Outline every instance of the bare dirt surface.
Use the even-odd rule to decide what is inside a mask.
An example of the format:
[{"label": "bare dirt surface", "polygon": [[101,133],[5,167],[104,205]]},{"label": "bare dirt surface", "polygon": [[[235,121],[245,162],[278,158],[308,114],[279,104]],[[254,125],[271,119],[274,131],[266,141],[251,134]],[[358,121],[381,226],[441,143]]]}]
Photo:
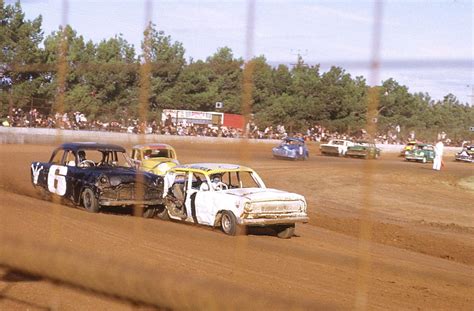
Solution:
[{"label": "bare dirt surface", "polygon": [[[106,212],[91,214],[72,206],[43,200],[31,185],[29,167],[32,161],[47,161],[55,145],[0,145],[0,246],[0,253],[5,259],[17,255],[17,265],[29,265],[34,272],[34,267],[42,264],[53,275],[82,284],[85,289],[67,286],[68,282],[52,282],[40,276],[30,276],[0,267],[0,309],[41,310],[111,309],[116,310],[145,309],[149,307],[133,303],[133,297],[154,297],[159,307],[174,309],[299,309],[322,310],[342,309],[399,310],[474,310],[474,192],[472,186],[474,165],[454,162],[446,156],[446,165],[441,172],[432,171],[430,164],[407,163],[394,154],[385,154],[378,160],[363,160],[318,156],[317,145],[310,144],[310,157],[308,161],[286,161],[272,159],[270,145],[262,143],[236,144],[185,143],[173,141],[181,163],[204,162],[240,163],[255,168],[270,187],[303,194],[307,198],[310,223],[297,226],[296,237],[282,241],[266,230],[251,230],[246,236],[228,237],[217,229]],[[103,292],[132,299],[122,300],[86,289],[101,287]]]}]

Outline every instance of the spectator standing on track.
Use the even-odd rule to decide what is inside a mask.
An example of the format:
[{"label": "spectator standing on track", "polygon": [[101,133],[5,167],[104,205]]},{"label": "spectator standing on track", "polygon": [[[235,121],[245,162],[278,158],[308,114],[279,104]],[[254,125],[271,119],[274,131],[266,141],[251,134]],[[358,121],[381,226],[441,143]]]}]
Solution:
[{"label": "spectator standing on track", "polygon": [[435,146],[435,157],[433,163],[433,170],[440,170],[442,165],[442,158],[444,149],[444,145],[442,141],[440,139],[437,144]]}]

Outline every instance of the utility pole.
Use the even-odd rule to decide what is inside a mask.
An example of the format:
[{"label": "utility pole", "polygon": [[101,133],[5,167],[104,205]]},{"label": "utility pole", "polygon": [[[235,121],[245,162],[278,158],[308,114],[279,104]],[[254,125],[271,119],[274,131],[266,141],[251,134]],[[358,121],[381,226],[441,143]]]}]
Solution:
[{"label": "utility pole", "polygon": [[308,50],[306,48],[303,52],[299,49],[291,49],[290,52],[293,55],[297,56],[297,60],[296,63],[289,64],[292,66],[296,66],[298,63],[299,59],[308,54]]},{"label": "utility pole", "polygon": [[466,96],[471,97],[471,107],[474,107],[474,85],[466,85],[466,87],[470,87],[471,89],[471,94]]}]

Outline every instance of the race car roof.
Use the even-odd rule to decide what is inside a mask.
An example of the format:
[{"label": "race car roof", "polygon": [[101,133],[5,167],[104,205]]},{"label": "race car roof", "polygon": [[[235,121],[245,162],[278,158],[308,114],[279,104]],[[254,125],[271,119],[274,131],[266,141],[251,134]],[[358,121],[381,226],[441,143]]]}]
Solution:
[{"label": "race car roof", "polygon": [[192,164],[187,164],[175,166],[172,170],[179,171],[187,171],[200,172],[206,174],[210,174],[223,172],[234,171],[245,171],[254,172],[251,168],[234,164],[218,163],[196,163]]},{"label": "race car roof", "polygon": [[135,149],[174,149],[173,147],[167,144],[157,143],[152,143],[148,144],[136,145],[132,148]]},{"label": "race car roof", "polygon": [[74,151],[83,150],[94,150],[109,151],[126,152],[126,150],[122,147],[118,145],[110,144],[106,144],[94,142],[71,142],[69,143],[65,143],[61,145],[60,145],[58,149],[66,149]]},{"label": "race car roof", "polygon": [[302,138],[292,137],[287,137],[282,140],[287,141],[295,141],[299,142],[304,143],[304,140]]}]

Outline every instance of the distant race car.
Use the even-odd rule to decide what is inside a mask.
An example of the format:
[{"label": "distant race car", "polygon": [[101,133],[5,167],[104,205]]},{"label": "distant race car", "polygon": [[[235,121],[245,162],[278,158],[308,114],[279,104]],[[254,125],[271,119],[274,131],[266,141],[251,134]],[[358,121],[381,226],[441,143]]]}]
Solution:
[{"label": "distant race car", "polygon": [[463,148],[460,152],[455,154],[455,160],[458,161],[473,163],[474,163],[474,145],[467,145],[463,147]]},{"label": "distant race car", "polygon": [[404,157],[407,151],[410,151],[414,149],[418,143],[417,141],[409,141],[403,148],[400,153],[399,156]]},{"label": "distant race car", "polygon": [[172,219],[221,228],[223,232],[229,235],[236,235],[242,232],[245,226],[263,226],[272,228],[280,238],[289,238],[294,235],[295,223],[308,221],[306,200],[302,195],[267,188],[262,180],[256,172],[247,167],[231,164],[203,163],[176,166],[166,173],[164,186],[165,196],[165,207],[157,212],[157,216],[162,219]]},{"label": "distant race car", "polygon": [[359,140],[352,146],[348,147],[348,149],[346,153],[346,157],[354,157],[368,159],[376,159],[380,156],[381,150],[382,149],[377,148],[375,144],[375,143],[369,141],[363,140]]},{"label": "distant race car", "polygon": [[412,148],[412,149],[405,152],[405,160],[408,161],[412,161],[425,163],[434,161],[435,153],[434,146],[428,144],[418,143],[417,145]]},{"label": "distant race car", "polygon": [[332,139],[326,144],[321,144],[320,147],[320,151],[322,155],[344,156],[346,153],[349,147],[353,146],[354,144],[352,141],[340,139]]},{"label": "distant race car", "polygon": [[156,174],[157,175],[163,175],[171,168],[179,164],[179,162],[177,159],[177,154],[174,148],[167,144],[146,144],[142,145],[137,145],[132,148],[131,158],[134,163],[140,170]]},{"label": "distant race car", "polygon": [[156,206],[163,203],[163,177],[148,173],[136,171],[133,166],[123,147],[111,144],[89,143],[65,143],[54,150],[49,162],[32,162],[31,167],[31,179],[34,187],[42,189],[44,193],[56,195],[70,200],[76,205],[82,205],[88,212],[98,212],[102,206],[114,206],[118,207],[133,206],[143,206],[143,217],[154,217]]},{"label": "distant race car", "polygon": [[309,156],[309,152],[305,143],[303,139],[297,138],[284,138],[280,145],[272,149],[273,155],[276,158],[298,160],[296,159],[306,160]]}]

